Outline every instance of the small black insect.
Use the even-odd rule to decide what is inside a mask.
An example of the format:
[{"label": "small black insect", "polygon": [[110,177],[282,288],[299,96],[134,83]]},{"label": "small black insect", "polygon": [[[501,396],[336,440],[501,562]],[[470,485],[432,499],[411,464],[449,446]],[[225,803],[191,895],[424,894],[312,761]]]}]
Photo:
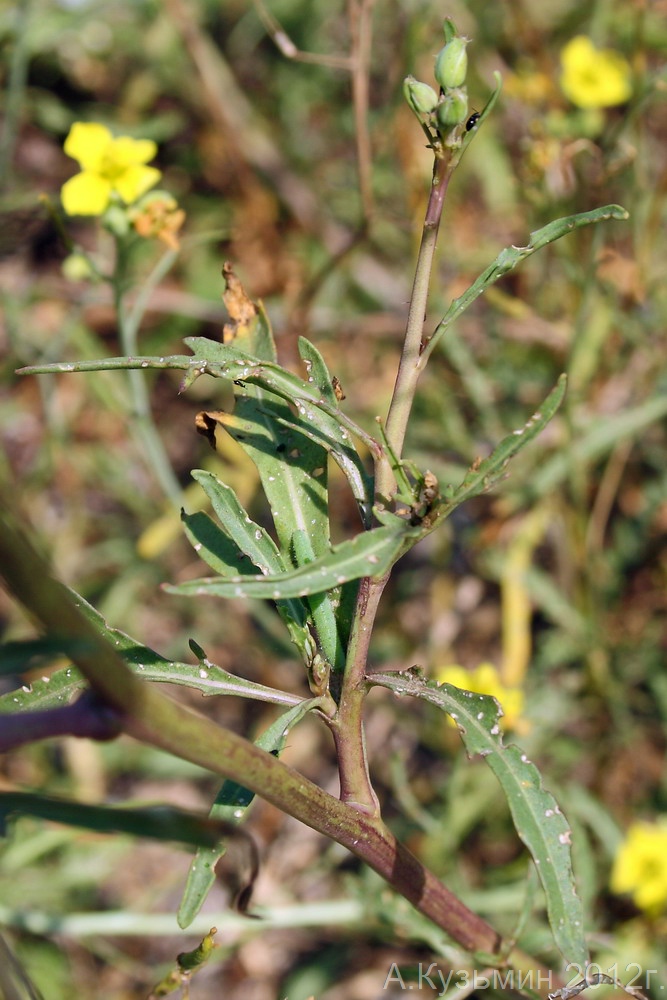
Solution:
[{"label": "small black insect", "polygon": [[468,132],[472,130],[475,126],[481,117],[480,113],[475,111],[469,118],[466,124],[466,131]]}]

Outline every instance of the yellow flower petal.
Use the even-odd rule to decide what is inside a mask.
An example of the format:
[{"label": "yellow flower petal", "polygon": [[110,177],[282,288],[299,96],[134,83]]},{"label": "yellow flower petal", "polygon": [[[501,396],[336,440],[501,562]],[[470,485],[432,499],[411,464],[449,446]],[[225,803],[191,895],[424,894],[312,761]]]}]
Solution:
[{"label": "yellow flower petal", "polygon": [[69,215],[101,215],[107,207],[112,191],[111,183],[96,173],[84,171],[74,176],[64,184],[61,190],[61,197],[64,210]]},{"label": "yellow flower petal", "polygon": [[136,165],[127,167],[113,182],[113,186],[126,204],[132,203],[144,194],[160,180],[161,172],[154,167]]},{"label": "yellow flower petal", "polygon": [[113,141],[107,157],[114,162],[117,167],[121,167],[147,163],[154,158],[157,152],[157,144],[151,140],[138,140],[122,135]]},{"label": "yellow flower petal", "polygon": [[76,122],[72,127],[64,145],[64,150],[67,155],[78,161],[83,170],[100,172],[108,149],[113,140],[111,133],[105,126],[97,123],[84,123]]},{"label": "yellow flower petal", "polygon": [[631,893],[636,906],[651,914],[658,914],[667,904],[667,821],[663,818],[656,824],[641,822],[635,823],[629,829],[625,840],[615,858],[610,880],[610,888],[615,893]]},{"label": "yellow flower petal", "polygon": [[581,108],[600,108],[614,106],[626,102],[632,94],[630,66],[621,54],[610,49],[598,50],[587,36],[577,36],[569,41],[561,53],[561,87],[564,93],[572,103]]}]

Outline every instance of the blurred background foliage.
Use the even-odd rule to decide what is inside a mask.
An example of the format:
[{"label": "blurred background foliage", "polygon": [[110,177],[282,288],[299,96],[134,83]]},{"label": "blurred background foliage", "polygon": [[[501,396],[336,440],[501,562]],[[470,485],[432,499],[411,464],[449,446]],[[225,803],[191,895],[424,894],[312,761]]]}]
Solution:
[{"label": "blurred background foliage", "polygon": [[[574,855],[597,962],[623,970],[631,962],[666,972],[664,915],[647,916],[608,889],[610,865],[631,821],[667,813],[665,757],[667,612],[667,286],[664,274],[667,5],[663,0],[448,1],[375,0],[369,92],[373,214],[365,230],[356,163],[350,73],[340,67],[285,59],[250,0],[5,0],[0,6],[0,68],[4,87],[0,157],[0,289],[3,305],[0,423],[2,472],[47,547],[58,573],[121,628],[169,656],[184,659],[193,635],[215,663],[263,683],[303,692],[306,687],[276,620],[260,603],[189,601],[161,593],[159,583],[202,573],[132,434],[126,381],[121,373],[16,379],[21,364],[120,354],[110,296],[105,286],[72,282],[60,270],[67,249],[43,205],[77,169],[61,146],[74,121],[99,121],[125,134],[158,141],[162,183],[188,213],[178,262],[151,301],[139,339],[142,354],[181,353],[183,335],[218,336],[223,321],[221,264],[231,259],[253,298],[263,298],[274,323],[281,360],[295,365],[297,335],[313,338],[343,385],[350,413],[368,427],[387,408],[400,346],[431,165],[421,132],[401,99],[405,74],[430,81],[444,14],[472,39],[468,91],[481,110],[499,69],[505,86],[493,118],[479,131],[449,189],[427,326],[434,327],[448,305],[500,251],[553,218],[616,201],[628,208],[631,220],[576,232],[535,257],[472,306],[433,357],[420,390],[406,452],[444,484],[530,415],[564,369],[571,383],[564,409],[493,495],[474,501],[403,560],[386,594],[372,662],[389,670],[420,663],[431,675],[453,663],[472,671],[487,661],[524,699],[515,737],[538,764],[576,830]],[[9,946],[45,997],[143,997],[193,938],[168,934],[159,916],[175,910],[189,858],[182,852],[23,821],[0,849],[0,916]],[[407,967],[435,956],[459,969],[463,960],[336,847],[258,802],[250,822],[265,854],[257,905],[318,904],[300,929],[224,929],[216,959],[193,983],[193,997],[353,1000],[392,995],[382,988],[392,961]],[[474,908],[511,934],[525,894],[526,862],[491,774],[462,756],[456,733],[426,708],[374,693],[369,703],[367,743],[386,815],[399,834]],[[92,801],[165,801],[206,809],[216,785],[197,769],[127,742],[101,746],[64,740],[7,755],[0,771],[1,787],[43,789]],[[239,452],[221,441],[215,455],[194,430],[197,409],[226,405],[217,385],[202,379],[182,397],[168,371],[150,382],[155,420],[184,489],[192,467],[213,468],[265,522],[256,473]],[[559,51],[578,33],[622,53],[631,66],[633,95],[623,108],[579,109],[559,89]],[[349,52],[347,5],[333,0],[268,0],[270,11],[299,50],[331,56]],[[308,720],[291,734],[286,760],[335,791],[335,771],[325,732]],[[269,723],[273,709],[228,698],[206,706],[224,724],[250,735]],[[521,942],[554,963],[538,897]],[[338,538],[357,530],[353,501],[334,477]],[[0,594],[5,641],[32,636],[31,624]],[[73,238],[104,256],[92,221],[70,222]],[[341,897],[359,908],[336,925],[326,902]],[[106,913],[113,921],[61,924],[62,917]],[[139,262],[138,285],[159,252],[148,243]],[[25,912],[44,919],[25,928]],[[191,488],[188,509],[202,502]]]}]

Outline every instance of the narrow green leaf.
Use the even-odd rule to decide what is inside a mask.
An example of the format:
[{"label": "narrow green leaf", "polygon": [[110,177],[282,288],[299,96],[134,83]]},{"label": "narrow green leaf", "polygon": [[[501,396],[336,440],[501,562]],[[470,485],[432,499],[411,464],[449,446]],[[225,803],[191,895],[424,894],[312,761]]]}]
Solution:
[{"label": "narrow green leaf", "polygon": [[248,382],[263,388],[293,404],[313,428],[319,428],[328,440],[330,424],[322,420],[322,413],[335,418],[341,429],[363,441],[373,454],[379,454],[379,444],[327,398],[319,397],[316,387],[274,363],[263,361],[251,355],[204,338],[186,338],[185,342],[196,347],[201,340],[205,342],[204,355],[194,357],[178,355],[162,357],[134,356],[27,366],[17,371],[24,375],[98,371],[103,370],[172,369],[185,371],[180,390],[185,391],[196,379],[205,374],[239,383]]},{"label": "narrow green leaf", "polygon": [[256,850],[250,836],[228,821],[210,818],[168,806],[160,806],[141,808],[128,808],[96,806],[28,793],[0,792],[0,835],[6,835],[7,820],[16,815],[29,815],[56,822],[88,829],[103,833],[123,833],[136,836],[200,846],[215,847],[223,838],[234,837],[248,842],[255,854]]},{"label": "narrow green leaf", "polygon": [[[325,658],[333,669],[342,671],[345,664],[345,650],[340,640],[337,623],[336,605],[328,593],[317,593],[307,598],[319,646]],[[315,558],[314,552],[309,537],[305,532],[297,530],[293,537],[293,545],[296,565],[299,567],[311,564]]]},{"label": "narrow green leaf", "polygon": [[571,859],[571,830],[554,797],[542,787],[541,777],[537,769],[516,745],[504,746],[499,722],[502,712],[495,698],[461,690],[451,685],[428,682],[411,671],[398,674],[374,674],[368,678],[371,684],[388,688],[398,695],[407,695],[428,701],[449,714],[455,721],[469,756],[480,755],[494,772],[506,796],[517,833],[531,854],[545,892],[550,923],[556,944],[566,962],[578,963],[583,968],[589,958],[584,935],[583,907],[576,891]]},{"label": "narrow green leaf", "polygon": [[181,511],[181,519],[185,533],[198,556],[219,575],[230,576],[241,574],[249,574],[253,572],[252,562],[246,554],[240,551],[238,546],[212,519],[207,513],[199,511],[192,514]]},{"label": "narrow green leaf", "polygon": [[[240,553],[238,546],[229,537],[208,515],[200,511],[191,515],[181,513],[186,534],[198,555],[219,575],[228,577],[252,571],[252,567],[242,565],[249,557]],[[310,664],[316,648],[308,626],[308,611],[303,601],[297,597],[288,600],[275,602],[278,611],[289,632],[292,641],[299,651],[305,664]],[[281,566],[282,558],[269,536],[264,533],[274,550]],[[264,531],[257,526],[257,531]]]},{"label": "narrow green leaf", "polygon": [[177,585],[164,585],[166,590],[173,593],[192,595],[213,595],[225,597],[254,597],[280,599],[297,596],[306,596],[332,589],[348,581],[367,576],[377,576],[383,573],[396,561],[412,538],[418,538],[422,532],[417,528],[412,528],[397,517],[392,524],[373,529],[335,546],[324,556],[305,566],[277,576],[254,576],[231,578],[204,578]]},{"label": "narrow green leaf", "polygon": [[531,233],[529,243],[522,247],[511,246],[502,250],[496,259],[473,283],[461,296],[452,302],[446,314],[436,328],[425,349],[425,354],[429,354],[451,324],[489,287],[516,267],[522,261],[547,245],[578,228],[604,221],[613,220],[624,221],[629,218],[629,213],[619,205],[612,204],[600,208],[555,220],[537,231]]},{"label": "narrow green leaf", "polygon": [[522,428],[505,437],[496,447],[488,458],[471,467],[458,487],[448,489],[438,509],[437,521],[447,516],[457,507],[466,500],[488,490],[503,474],[508,461],[538,435],[555,414],[564,397],[568,378],[563,374],[559,378],[555,387],[547,397],[538,411],[536,411]]},{"label": "narrow green leaf", "polygon": [[205,470],[193,470],[191,476],[202,487],[210,500],[214,511],[223,527],[226,534],[261,573],[280,573],[288,568],[277,547],[266,530],[251,520],[232,488],[218,479],[213,473]]},{"label": "narrow green leaf", "polygon": [[333,386],[333,381],[323,357],[319,350],[307,338],[300,336],[298,342],[299,353],[307,370],[307,381],[316,387],[319,397],[328,401],[332,406],[337,407],[338,403]]},{"label": "narrow green leaf", "polygon": [[70,666],[45,675],[0,696],[0,715],[30,710],[46,709],[60,707],[69,704],[75,694],[85,689],[87,685],[85,680],[76,667]]},{"label": "narrow green leaf", "polygon": [[281,551],[285,558],[289,559],[292,535],[299,529],[309,533],[319,555],[326,551],[329,541],[329,525],[327,499],[327,452],[321,445],[307,436],[299,426],[287,425],[293,415],[284,400],[274,399],[262,390],[249,386],[247,391],[238,393],[233,417],[225,428],[250,456],[257,467],[272,515]]},{"label": "narrow green leaf", "polygon": [[[227,846],[219,844],[213,847],[200,847],[192,861],[177,917],[179,926],[185,930],[195,918],[215,881],[215,865],[225,852]],[[211,818],[219,819],[234,824],[241,822],[248,807],[254,798],[254,793],[233,781],[227,779],[221,786],[210,814]],[[283,714],[258,737],[255,744],[268,752],[278,755],[283,751],[289,730],[302,719],[305,714],[317,705],[317,699],[311,699]]]},{"label": "narrow green leaf", "polygon": [[[218,696],[223,695],[245,697],[261,701],[292,706],[303,703],[299,696],[237,677],[205,658],[197,664],[169,660],[121,631],[108,626],[102,615],[74,591],[70,591],[78,607],[120,654],[131,669],[145,680],[170,683],[195,689],[205,696]],[[76,694],[86,688],[86,681],[75,666],[69,666],[0,696],[0,714],[51,708],[68,704]],[[311,645],[307,659],[312,658],[314,650]]]}]

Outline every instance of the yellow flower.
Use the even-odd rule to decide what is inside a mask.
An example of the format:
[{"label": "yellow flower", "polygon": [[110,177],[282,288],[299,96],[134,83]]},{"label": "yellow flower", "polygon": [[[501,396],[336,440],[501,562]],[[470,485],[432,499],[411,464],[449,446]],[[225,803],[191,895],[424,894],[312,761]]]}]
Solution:
[{"label": "yellow flower", "polygon": [[469,671],[458,665],[452,665],[438,669],[435,673],[435,679],[439,682],[449,683],[459,688],[479,694],[486,694],[495,697],[503,709],[502,727],[506,729],[516,729],[521,727],[521,715],[524,705],[524,692],[517,688],[509,688],[503,685],[497,669],[491,663],[482,663],[473,671]]},{"label": "yellow flower", "polygon": [[667,817],[662,816],[657,823],[640,822],[634,823],[629,829],[625,840],[615,858],[610,880],[611,891],[615,893],[631,893],[636,906],[651,915],[658,915],[667,903]]},{"label": "yellow flower", "polygon": [[561,88],[568,99],[578,107],[587,109],[608,107],[621,104],[627,101],[631,94],[631,72],[629,64],[621,54],[611,49],[598,50],[587,36],[576,36],[568,42],[561,52]]},{"label": "yellow flower", "polygon": [[78,123],[73,124],[64,146],[65,152],[79,163],[81,171],[64,184],[61,193],[64,210],[69,215],[100,215],[106,210],[115,192],[125,204],[130,204],[154,186],[161,177],[160,170],[145,165],[156,155],[157,145],[151,140],[136,140],[126,136],[114,138],[109,130],[100,123]]}]

